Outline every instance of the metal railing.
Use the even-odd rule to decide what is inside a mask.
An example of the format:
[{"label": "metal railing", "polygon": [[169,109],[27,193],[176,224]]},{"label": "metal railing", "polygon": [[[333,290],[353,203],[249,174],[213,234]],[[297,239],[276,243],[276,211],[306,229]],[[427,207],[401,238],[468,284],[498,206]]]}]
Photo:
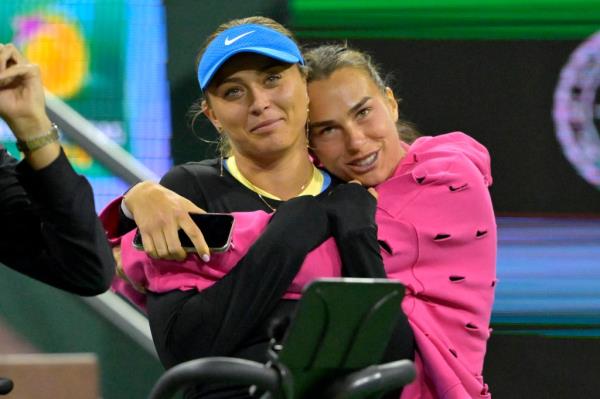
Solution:
[{"label": "metal railing", "polygon": [[134,184],[144,180],[156,180],[160,179],[156,174],[102,132],[102,131],[57,97],[46,91],[46,104],[47,112],[51,120],[58,125],[63,133],[89,153],[94,158],[114,174],[130,184]]}]

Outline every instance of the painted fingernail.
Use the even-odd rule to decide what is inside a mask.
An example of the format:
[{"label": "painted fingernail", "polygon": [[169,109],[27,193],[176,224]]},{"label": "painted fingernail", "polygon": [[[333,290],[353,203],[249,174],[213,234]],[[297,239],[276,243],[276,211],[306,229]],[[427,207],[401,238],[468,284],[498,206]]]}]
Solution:
[{"label": "painted fingernail", "polygon": [[210,260],[210,256],[207,254],[203,254],[202,256],[201,254],[201,259],[205,262],[209,262]]}]

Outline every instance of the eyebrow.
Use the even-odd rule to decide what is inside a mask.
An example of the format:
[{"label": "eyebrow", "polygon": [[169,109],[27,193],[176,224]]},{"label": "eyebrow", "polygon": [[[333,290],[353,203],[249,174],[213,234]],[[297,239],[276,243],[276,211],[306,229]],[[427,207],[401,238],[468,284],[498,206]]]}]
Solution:
[{"label": "eyebrow", "polygon": [[[365,96],[357,103],[348,110],[347,114],[349,115],[353,114],[359,110],[360,108],[364,106],[366,102],[373,98],[369,96]],[[310,123],[310,128],[317,128],[323,126],[327,126],[332,124],[335,122],[332,120],[324,120],[326,121],[321,121],[313,123]]]}]

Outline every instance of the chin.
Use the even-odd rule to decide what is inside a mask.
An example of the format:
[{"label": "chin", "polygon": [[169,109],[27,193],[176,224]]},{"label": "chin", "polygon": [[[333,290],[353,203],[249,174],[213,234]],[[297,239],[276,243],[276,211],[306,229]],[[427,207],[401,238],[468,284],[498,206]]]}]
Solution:
[{"label": "chin", "polygon": [[361,176],[354,177],[353,179],[358,180],[363,186],[370,187],[375,186],[381,183],[386,180],[386,179],[382,177],[378,174],[376,173],[372,173],[374,174],[369,174]]}]

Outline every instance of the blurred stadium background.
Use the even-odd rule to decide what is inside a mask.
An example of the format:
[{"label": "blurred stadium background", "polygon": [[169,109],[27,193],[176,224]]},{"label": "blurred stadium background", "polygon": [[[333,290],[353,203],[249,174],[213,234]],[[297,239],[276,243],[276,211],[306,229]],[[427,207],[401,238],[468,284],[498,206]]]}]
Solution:
[{"label": "blurred stadium background", "polygon": [[[272,17],[292,28],[304,45],[343,40],[372,54],[389,76],[391,85],[402,100],[403,116],[415,123],[424,135],[462,130],[485,144],[492,153],[494,181],[492,192],[500,228],[497,297],[493,317],[494,331],[484,372],[495,398],[545,397],[550,398],[596,397],[600,385],[595,377],[600,370],[600,184],[600,0],[396,0],[328,0],[230,0],[3,0],[0,6],[0,42],[13,42],[41,67],[46,88],[148,168],[149,173],[160,177],[171,165],[213,156],[214,147],[200,139],[213,140],[215,135],[204,120],[192,127],[186,113],[199,94],[193,60],[205,37],[220,23],[233,18],[258,14]],[[148,342],[148,330],[138,313],[112,298],[85,301],[35,283],[2,268],[0,272],[0,353],[29,352],[96,352],[100,368],[100,392],[108,399],[143,398],[162,370]],[[75,167],[92,181],[98,211],[128,188],[131,181],[92,155],[70,134],[63,144]],[[5,125],[0,125],[0,141],[17,157],[14,141]]]}]

